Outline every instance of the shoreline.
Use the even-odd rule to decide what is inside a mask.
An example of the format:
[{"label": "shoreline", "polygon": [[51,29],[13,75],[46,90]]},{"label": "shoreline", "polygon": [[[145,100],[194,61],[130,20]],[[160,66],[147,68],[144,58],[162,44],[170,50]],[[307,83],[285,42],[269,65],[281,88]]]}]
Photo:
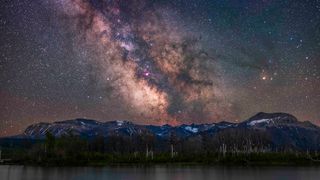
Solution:
[{"label": "shoreline", "polygon": [[21,166],[44,167],[101,167],[124,166],[152,166],[201,166],[216,167],[214,166],[223,167],[274,167],[278,166],[283,167],[320,167],[320,163],[310,162],[299,163],[295,162],[263,162],[259,162],[241,163],[233,163],[211,162],[206,163],[202,162],[111,162],[113,163],[107,162],[90,162],[82,163],[84,162],[73,163],[61,162],[57,163],[41,162],[43,163],[17,162],[1,163],[0,166]]}]

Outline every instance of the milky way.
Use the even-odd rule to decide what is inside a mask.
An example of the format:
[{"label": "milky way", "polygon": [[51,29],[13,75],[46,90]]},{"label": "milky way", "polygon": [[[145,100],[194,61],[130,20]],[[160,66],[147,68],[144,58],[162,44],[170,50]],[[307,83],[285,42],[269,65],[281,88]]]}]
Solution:
[{"label": "milky way", "polygon": [[124,108],[134,117],[153,120],[166,121],[170,122],[188,120],[196,120],[207,121],[229,115],[229,108],[223,93],[223,85],[216,70],[218,65],[214,61],[197,43],[197,37],[189,36],[169,22],[164,21],[164,17],[168,10],[155,8],[147,1],[80,1],[61,1],[58,7],[65,13],[69,23],[74,23],[74,28],[80,32],[81,39],[79,43],[84,43],[97,48],[98,56],[93,63],[98,63],[100,69],[99,80],[108,85],[112,88],[111,97],[108,101],[116,101],[125,104]]},{"label": "milky way", "polygon": [[243,120],[260,111],[292,113],[301,120],[308,120],[318,123],[320,99],[320,4],[316,1],[258,1],[252,0],[244,2],[235,1],[183,0],[168,1],[144,0],[50,0],[44,1],[6,0],[1,4],[0,19],[1,30],[0,58],[0,135],[11,135],[21,131],[29,124],[43,121],[47,122],[82,117],[104,121],[123,119],[145,124],[171,124],[215,122],[224,120],[233,121]]}]

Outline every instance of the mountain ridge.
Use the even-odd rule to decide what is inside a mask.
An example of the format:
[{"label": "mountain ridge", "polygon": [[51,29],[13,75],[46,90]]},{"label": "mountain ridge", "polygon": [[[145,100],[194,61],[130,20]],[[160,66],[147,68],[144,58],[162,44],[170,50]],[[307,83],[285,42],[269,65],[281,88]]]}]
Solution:
[{"label": "mountain ridge", "polygon": [[[90,119],[78,118],[70,120],[59,121],[51,123],[45,123],[41,122],[28,126],[24,132],[14,138],[27,139],[45,139],[47,132],[56,137],[72,135],[78,136],[89,139],[93,139],[97,137],[103,137],[107,139],[114,136],[126,138],[136,138],[142,136],[152,136],[158,141],[167,142],[172,141],[173,136],[179,142],[183,143],[196,142],[200,145],[205,141],[218,143],[229,143],[230,145],[246,141],[249,139],[245,136],[250,136],[250,141],[256,137],[251,137],[252,134],[260,138],[259,143],[274,147],[274,149],[285,148],[303,150],[320,150],[320,127],[317,126],[307,121],[302,122],[292,115],[287,113],[268,113],[260,112],[246,120],[238,123],[234,123],[223,121],[217,123],[191,124],[183,124],[176,126],[172,126],[167,124],[163,125],[146,125],[138,124],[125,120],[121,120],[102,122]],[[233,137],[236,133],[240,137]],[[224,140],[221,142],[221,136]]]}]

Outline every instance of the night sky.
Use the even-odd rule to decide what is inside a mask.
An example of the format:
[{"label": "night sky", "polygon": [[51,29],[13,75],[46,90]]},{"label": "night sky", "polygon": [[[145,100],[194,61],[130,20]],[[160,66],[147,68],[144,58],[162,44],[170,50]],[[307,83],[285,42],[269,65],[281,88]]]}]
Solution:
[{"label": "night sky", "polygon": [[145,124],[171,124],[216,122],[224,120],[235,122],[244,120],[258,112],[285,112],[293,114],[301,121],[309,120],[320,126],[320,0],[314,0],[129,0],[1,0],[0,7],[0,137],[20,133],[30,124],[40,122],[50,122],[81,117],[105,121],[122,119]]}]

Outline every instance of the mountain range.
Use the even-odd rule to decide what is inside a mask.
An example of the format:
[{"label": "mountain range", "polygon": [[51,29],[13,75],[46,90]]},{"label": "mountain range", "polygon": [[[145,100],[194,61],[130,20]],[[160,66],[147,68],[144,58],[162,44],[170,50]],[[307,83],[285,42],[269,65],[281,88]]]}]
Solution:
[{"label": "mountain range", "polygon": [[8,138],[6,139],[45,139],[47,132],[56,137],[60,137],[70,135],[78,136],[89,139],[93,139],[97,137],[103,137],[107,139],[114,136],[126,138],[134,138],[140,136],[149,136],[160,142],[169,142],[175,140],[175,143],[187,145],[191,148],[203,147],[203,144],[211,144],[207,147],[217,148],[224,144],[228,145],[229,148],[242,148],[249,145],[252,147],[274,150],[284,149],[288,150],[311,151],[315,151],[320,150],[320,128],[308,121],[302,122],[292,115],[285,113],[265,113],[261,112],[246,120],[239,123],[226,122],[199,124],[183,124],[178,126],[164,125],[159,126],[153,125],[143,125],[121,120],[105,122],[100,122],[95,120],[85,119],[80,119],[68,120],[51,123],[39,123],[30,125],[22,134]]}]

